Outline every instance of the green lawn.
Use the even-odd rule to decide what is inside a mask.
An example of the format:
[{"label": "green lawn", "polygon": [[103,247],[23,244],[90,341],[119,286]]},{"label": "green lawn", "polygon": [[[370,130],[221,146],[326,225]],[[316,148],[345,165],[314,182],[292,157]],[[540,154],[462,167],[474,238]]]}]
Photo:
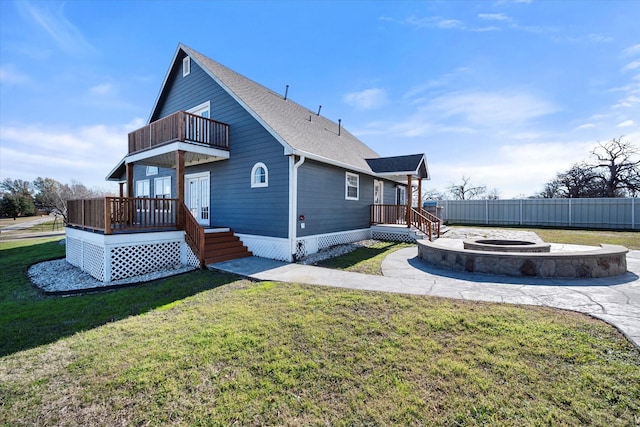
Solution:
[{"label": "green lawn", "polygon": [[56,242],[1,243],[0,332],[3,356],[0,360],[0,426],[43,425],[451,425],[569,425],[634,426],[640,416],[640,354],[611,326],[583,315],[544,308],[484,303],[473,303],[426,297],[365,292],[285,283],[253,282],[211,272],[194,272],[132,288],[72,297],[43,297],[30,286],[23,273],[31,262],[61,256],[63,249]]},{"label": "green lawn", "polygon": [[390,253],[403,248],[414,246],[414,244],[381,241],[364,247],[360,247],[349,253],[333,258],[324,260],[316,264],[319,266],[355,272],[366,274],[382,275],[381,265],[384,258]]}]

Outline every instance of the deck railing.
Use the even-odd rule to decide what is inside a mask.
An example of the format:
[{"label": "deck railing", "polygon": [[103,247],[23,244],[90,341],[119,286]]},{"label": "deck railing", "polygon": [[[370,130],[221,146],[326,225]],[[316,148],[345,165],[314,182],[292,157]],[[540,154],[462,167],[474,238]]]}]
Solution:
[{"label": "deck railing", "polygon": [[186,205],[182,204],[182,208],[185,213],[183,216],[184,218],[184,223],[182,227],[185,231],[186,241],[200,261],[200,267],[204,268],[205,234],[204,227],[199,224],[196,219]]},{"label": "deck railing", "polygon": [[[407,205],[385,205],[375,204],[370,206],[370,224],[392,224],[407,225]],[[425,234],[431,241],[434,236],[440,237],[441,220],[423,209],[411,208],[410,217],[410,224],[407,226],[413,226]]]},{"label": "deck railing", "polygon": [[163,198],[110,197],[109,197],[99,199],[79,200],[68,200],[67,205],[67,225],[102,232],[107,235],[116,232],[136,232],[160,229],[177,229],[177,199]]},{"label": "deck railing", "polygon": [[175,113],[151,123],[128,134],[128,148],[130,154],[168,143],[178,141],[204,144],[216,148],[229,150],[229,126],[230,125],[183,111],[179,111]]}]

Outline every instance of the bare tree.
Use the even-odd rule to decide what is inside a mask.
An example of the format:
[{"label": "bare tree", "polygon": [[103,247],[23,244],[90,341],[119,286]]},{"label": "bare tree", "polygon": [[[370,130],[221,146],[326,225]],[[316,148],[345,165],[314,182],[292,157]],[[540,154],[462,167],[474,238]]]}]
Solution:
[{"label": "bare tree", "polygon": [[453,199],[458,200],[464,200],[477,199],[482,197],[486,192],[486,186],[473,186],[470,182],[470,177],[463,176],[461,184],[454,184],[448,187],[448,191],[451,195]]},{"label": "bare tree", "polygon": [[557,174],[555,178],[546,184],[544,189],[538,196],[548,198],[623,197],[627,195],[633,196],[640,192],[640,160],[637,156],[639,151],[632,143],[622,141],[622,137],[604,143],[600,143],[592,150],[591,155],[596,162],[583,162],[574,164],[569,170]]},{"label": "bare tree", "polygon": [[74,180],[70,184],[63,184],[51,178],[44,178],[38,177],[33,184],[37,192],[35,199],[38,207],[58,215],[62,216],[65,222],[67,221],[67,201],[75,199],[85,199],[102,197],[106,194],[102,191],[88,188],[84,185]]},{"label": "bare tree", "polygon": [[632,194],[637,193],[640,189],[640,158],[637,158],[638,153],[638,148],[627,141],[622,141],[622,136],[605,143],[599,143],[590,154],[597,161],[591,168],[596,179],[600,181],[605,191],[605,197],[618,197],[623,196],[626,191]]}]

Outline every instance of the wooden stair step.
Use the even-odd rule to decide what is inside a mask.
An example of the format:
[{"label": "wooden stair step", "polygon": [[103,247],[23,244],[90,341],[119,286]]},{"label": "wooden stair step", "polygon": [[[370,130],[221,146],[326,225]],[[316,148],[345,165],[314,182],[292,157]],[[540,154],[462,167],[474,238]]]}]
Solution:
[{"label": "wooden stair step", "polygon": [[241,253],[235,253],[223,255],[221,255],[214,257],[209,258],[205,258],[205,264],[209,264],[236,259],[253,256],[252,252],[248,251]]},{"label": "wooden stair step", "polygon": [[218,248],[206,250],[204,256],[206,258],[224,254],[239,253],[248,252],[248,248],[242,244],[241,246],[237,246],[226,248]]}]

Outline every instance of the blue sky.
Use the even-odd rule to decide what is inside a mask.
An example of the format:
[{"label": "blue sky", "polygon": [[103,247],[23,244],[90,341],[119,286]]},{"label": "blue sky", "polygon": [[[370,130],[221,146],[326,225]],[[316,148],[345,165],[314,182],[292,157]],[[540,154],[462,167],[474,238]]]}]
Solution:
[{"label": "blue sky", "polygon": [[41,175],[65,182],[75,181],[115,191],[116,187],[103,179],[126,153],[127,133],[145,124],[179,41],[277,92],[289,85],[289,98],[314,111],[322,104],[322,114],[344,126],[383,156],[425,152],[432,178],[424,187],[442,190],[468,175],[472,183],[497,189],[502,198],[533,195],[557,173],[586,158],[595,144],[621,136],[640,146],[640,1],[374,1],[136,1],[0,1],[0,178],[32,180]]}]

